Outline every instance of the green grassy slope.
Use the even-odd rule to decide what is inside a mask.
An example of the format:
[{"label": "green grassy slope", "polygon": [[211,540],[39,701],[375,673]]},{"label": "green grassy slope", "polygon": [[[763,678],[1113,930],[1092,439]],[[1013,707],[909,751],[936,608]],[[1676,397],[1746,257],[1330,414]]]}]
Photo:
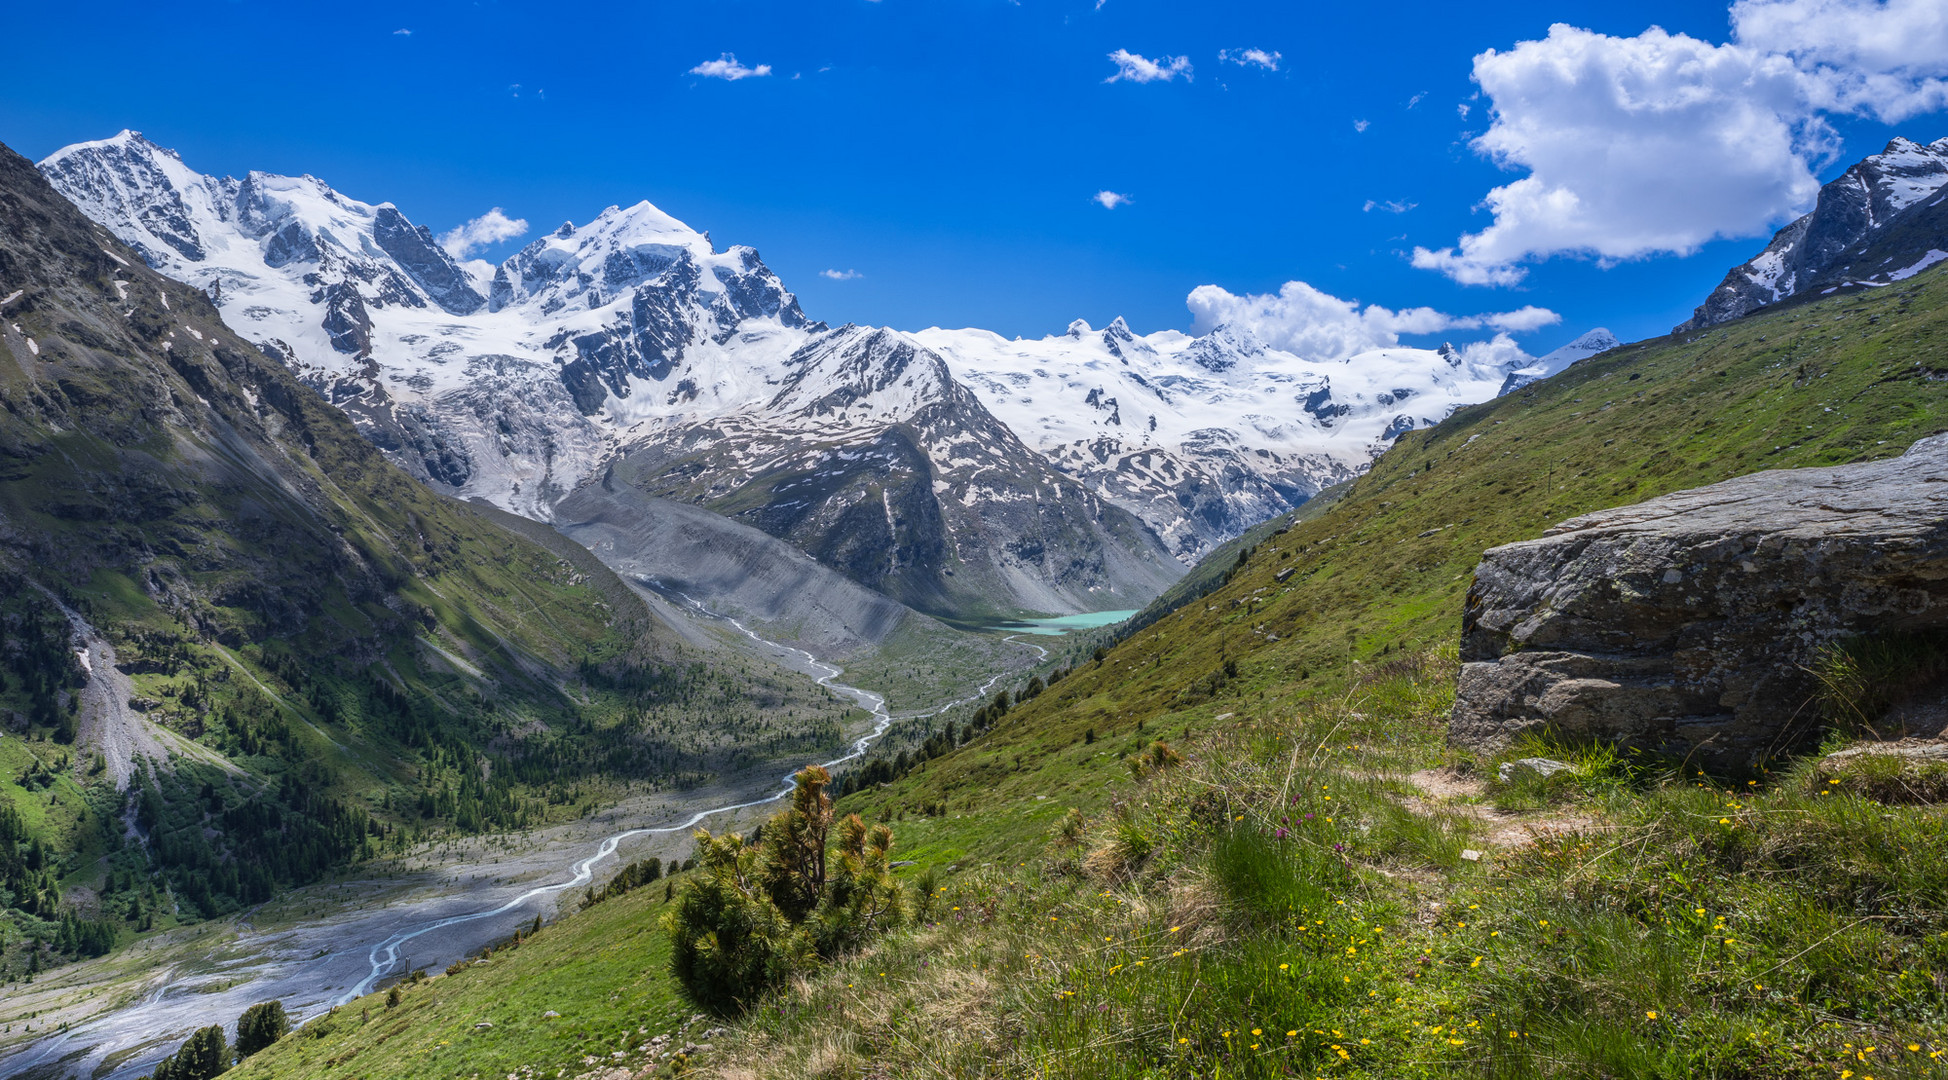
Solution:
[{"label": "green grassy slope", "polygon": [[[1895,794],[1938,789],[1948,778],[1887,777],[1805,762],[1784,772],[1718,780],[1587,748],[1536,747],[1577,766],[1551,783],[1494,780],[1494,766],[1444,746],[1462,594],[1481,551],[1581,513],[1764,468],[1842,463],[1892,454],[1948,424],[1948,276],[1938,271],[1893,288],[1750,318],[1701,336],[1629,345],[1400,441],[1330,509],[1262,538],[1222,586],[1136,632],[1002,718],[993,729],[887,785],[848,796],[839,808],[893,823],[897,856],[942,876],[931,917],[799,982],[718,1038],[703,1067],[722,1076],[1841,1076],[1939,1076],[1948,1046],[1948,853],[1937,807]],[[538,968],[514,982],[453,982],[432,993],[459,1016],[517,987],[538,1002],[556,983]],[[593,954],[615,930],[582,913],[543,931]],[[1136,777],[1127,765],[1160,737],[1177,747],[1184,764]],[[339,1075],[295,1066],[301,1050],[286,1043],[262,1061],[274,1075]],[[1411,787],[1408,774],[1441,767],[1455,796]],[[484,1052],[442,1063],[435,1076],[506,1063]],[[660,943],[643,939],[643,963],[658,963]]]},{"label": "green grassy slope", "polygon": [[1239,565],[1241,556],[1245,556],[1261,542],[1290,528],[1293,524],[1313,519],[1327,512],[1352,487],[1353,481],[1344,481],[1324,489],[1299,507],[1253,526],[1242,534],[1216,547],[1182,578],[1129,620],[1130,628],[1139,629],[1220,588]]},{"label": "green grassy slope", "polygon": [[[896,822],[906,858],[959,868],[943,898],[982,915],[903,935],[753,1016],[725,1056],[726,1075],[864,1075],[872,1068],[935,1075],[1081,1075],[1506,1075],[1938,1075],[1944,1047],[1948,862],[1936,808],[1886,805],[1889,791],[1929,790],[1917,777],[1871,779],[1802,765],[1789,773],[1721,782],[1568,747],[1544,748],[1579,765],[1559,785],[1487,784],[1490,799],[1541,814],[1504,819],[1466,805],[1442,808],[1398,779],[1419,768],[1489,768],[1443,745],[1462,595],[1483,548],[1533,536],[1566,517],[1752,471],[1874,459],[1948,426],[1948,277],[1936,272],[1908,284],[1747,319],[1704,335],[1632,344],[1402,440],[1325,513],[1262,539],[1220,589],[1163,617],[1011,713],[993,732],[841,807]],[[970,1010],[948,1031],[900,1024],[894,993],[856,990],[883,969],[912,1009],[954,999]],[[1161,780],[1135,780],[1122,766],[1161,736],[1193,758]],[[1565,837],[1479,861],[1460,857],[1529,820]],[[1071,806],[1090,823],[1075,847],[1057,839]],[[1196,923],[1203,937],[1179,953],[1177,932]]]}]

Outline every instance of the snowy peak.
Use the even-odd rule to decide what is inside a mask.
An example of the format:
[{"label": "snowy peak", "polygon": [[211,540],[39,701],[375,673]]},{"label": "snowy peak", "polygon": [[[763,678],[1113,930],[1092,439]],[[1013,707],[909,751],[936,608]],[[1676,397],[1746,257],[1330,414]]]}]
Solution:
[{"label": "snowy peak", "polygon": [[1948,212],[1942,201],[1948,193],[1948,137],[1926,144],[1896,137],[1879,153],[1862,159],[1821,189],[1814,209],[1778,231],[1765,249],[1747,263],[1732,269],[1690,319],[1673,330],[1680,333],[1706,328],[1796,296],[1821,294],[1854,284],[1883,285],[1902,278],[1896,275],[1920,265],[1936,250],[1948,249]]},{"label": "snowy peak", "polygon": [[788,384],[769,405],[773,409],[819,417],[842,416],[856,423],[882,425],[909,421],[927,405],[952,397],[952,377],[942,359],[897,330],[845,326],[814,337],[788,359]]},{"label": "snowy peak", "polygon": [[1571,342],[1539,358],[1539,363],[1551,367],[1552,371],[1558,371],[1580,360],[1617,347],[1621,342],[1606,328],[1596,328],[1586,332]]},{"label": "snowy peak", "polygon": [[486,303],[453,257],[436,243],[429,229],[411,224],[391,203],[372,205],[349,198],[313,176],[291,177],[252,171],[239,183],[227,179],[205,182],[232,195],[235,217],[219,214],[225,220],[234,220],[242,235],[258,241],[264,265],[274,269],[303,264],[341,281],[352,279],[377,287],[371,301],[421,307],[428,301],[452,314],[471,314]]},{"label": "snowy peak", "polygon": [[1554,375],[1580,361],[1615,348],[1621,344],[1615,336],[1605,328],[1597,328],[1586,332],[1574,340],[1529,363],[1512,368],[1498,393],[1505,394],[1529,384]]},{"label": "snowy peak", "polygon": [[688,248],[700,256],[708,256],[714,251],[707,235],[691,228],[646,200],[642,200],[626,208],[615,205],[608,207],[585,229],[575,231],[615,248],[627,248],[645,246],[680,246]]},{"label": "snowy peak", "polygon": [[1268,345],[1242,326],[1222,325],[1197,338],[1170,330],[1138,337],[1120,320],[1101,332],[1079,319],[1062,335],[1013,342],[986,331],[929,329],[910,336],[944,359],[953,375],[1022,440],[1107,499],[1135,512],[1187,562],[1254,523],[1296,505],[1325,486],[1355,476],[1388,441],[1404,432],[1437,423],[1456,407],[1491,398],[1507,376],[1507,352],[1474,347],[1434,349],[1387,348],[1320,363]]},{"label": "snowy peak", "polygon": [[[772,320],[785,328],[810,328],[795,298],[752,248],[739,246],[717,253],[707,237],[645,201],[626,208],[610,207],[584,227],[568,223],[516,253],[495,270],[489,301],[491,311],[520,308],[528,319],[565,319],[571,328],[555,345],[572,339],[581,358],[615,372],[617,362],[629,357],[625,366],[652,379],[676,360],[676,354],[701,337],[723,342],[747,319]],[[602,313],[578,319],[577,312]],[[620,396],[620,383],[609,380]]]},{"label": "snowy peak", "polygon": [[1253,367],[1267,355],[1266,347],[1248,330],[1220,324],[1208,334],[1194,340],[1184,354],[1191,362],[1213,374],[1220,374],[1240,366]]},{"label": "snowy peak", "polygon": [[199,262],[207,255],[197,219],[216,216],[207,180],[186,167],[177,152],[160,147],[133,130],[124,130],[111,138],[71,145],[49,156],[39,167],[59,189],[92,219],[106,224],[154,266],[173,258]]},{"label": "snowy peak", "polygon": [[1948,137],[1926,145],[1896,136],[1879,155],[1868,156],[1851,171],[1871,198],[1874,218],[1883,221],[1939,190],[1948,182]]},{"label": "snowy peak", "polygon": [[[494,309],[536,301],[549,313],[573,301],[584,307],[598,307],[630,288],[659,281],[674,267],[696,268],[716,257],[707,238],[645,201],[627,209],[611,206],[585,227],[569,222],[525,248],[496,269],[491,302]],[[672,280],[695,279],[695,284],[704,285],[708,278],[678,270]]]},{"label": "snowy peak", "polygon": [[1126,363],[1135,355],[1155,352],[1150,345],[1132,332],[1123,318],[1119,315],[1101,334],[1101,340],[1106,351]]},{"label": "snowy peak", "polygon": [[[40,163],[40,170],[83,211],[137,249],[153,267],[219,292],[225,280],[255,279],[264,271],[299,266],[319,279],[303,283],[319,294],[313,302],[331,308],[334,299],[322,293],[349,280],[364,286],[361,304],[435,305],[452,314],[470,314],[485,303],[453,258],[435,243],[429,230],[412,224],[391,204],[371,205],[346,197],[315,177],[250,172],[242,180],[204,176],[189,168],[175,151],[158,146],[134,131],[124,131],[109,139],[67,146]],[[341,310],[348,300],[342,287],[334,300]]]},{"label": "snowy peak", "polygon": [[1110,357],[1126,363],[1132,354],[1152,351],[1148,343],[1133,333],[1123,317],[1117,316],[1101,331],[1095,331],[1086,320],[1079,318],[1069,323],[1062,338],[1100,351]]}]

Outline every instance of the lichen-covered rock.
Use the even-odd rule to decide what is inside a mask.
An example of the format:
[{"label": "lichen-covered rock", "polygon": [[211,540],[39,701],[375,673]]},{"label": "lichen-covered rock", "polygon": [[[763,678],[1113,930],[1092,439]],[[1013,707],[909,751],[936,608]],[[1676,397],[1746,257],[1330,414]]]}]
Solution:
[{"label": "lichen-covered rock", "polygon": [[1753,763],[1788,749],[1815,726],[1814,682],[1808,668],[1824,644],[1854,634],[1948,627],[1948,435],[1918,441],[1904,456],[1865,464],[1760,473],[1572,519],[1536,539],[1486,551],[1465,604],[1460,684],[1449,727],[1452,743],[1484,750],[1500,750],[1523,732],[1545,729],[1669,753],[1722,766]]}]

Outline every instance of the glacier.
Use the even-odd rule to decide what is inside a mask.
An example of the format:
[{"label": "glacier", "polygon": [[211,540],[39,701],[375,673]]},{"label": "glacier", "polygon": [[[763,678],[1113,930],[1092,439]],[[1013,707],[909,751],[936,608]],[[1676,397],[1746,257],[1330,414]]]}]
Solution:
[{"label": "glacier", "polygon": [[935,614],[1065,612],[1141,605],[1217,544],[1359,472],[1395,437],[1545,373],[1564,354],[1536,360],[1511,348],[1378,348],[1341,358],[1305,358],[1222,324],[1199,336],[1169,330],[1138,336],[1120,317],[1100,331],[1081,321],[1040,340],[1010,340],[980,329],[834,327],[812,320],[752,247],[725,247],[647,202],[606,208],[587,224],[563,223],[496,265],[460,261],[392,204],[360,202],[311,176],[210,177],[134,131],[57,150],[39,165],[56,188],[160,271],[206,290],[231,326],[346,411],[395,462],[439,490],[546,522],[579,487],[619,483],[723,513],[786,540],[865,585]]}]

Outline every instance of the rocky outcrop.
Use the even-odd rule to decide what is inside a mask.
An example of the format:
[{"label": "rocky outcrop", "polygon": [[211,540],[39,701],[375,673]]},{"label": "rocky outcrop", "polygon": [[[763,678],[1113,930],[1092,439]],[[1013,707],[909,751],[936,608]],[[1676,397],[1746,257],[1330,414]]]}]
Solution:
[{"label": "rocky outcrop", "polygon": [[1903,457],[1843,467],[1764,472],[1566,521],[1539,538],[1485,552],[1466,601],[1458,694],[1449,725],[1452,743],[1488,751],[1504,748],[1524,732],[1551,730],[1569,737],[1607,740],[1721,766],[1749,764],[1789,749],[1817,726],[1809,666],[1824,645],[1854,634],[1948,628],[1948,435],[1918,441]]}]

